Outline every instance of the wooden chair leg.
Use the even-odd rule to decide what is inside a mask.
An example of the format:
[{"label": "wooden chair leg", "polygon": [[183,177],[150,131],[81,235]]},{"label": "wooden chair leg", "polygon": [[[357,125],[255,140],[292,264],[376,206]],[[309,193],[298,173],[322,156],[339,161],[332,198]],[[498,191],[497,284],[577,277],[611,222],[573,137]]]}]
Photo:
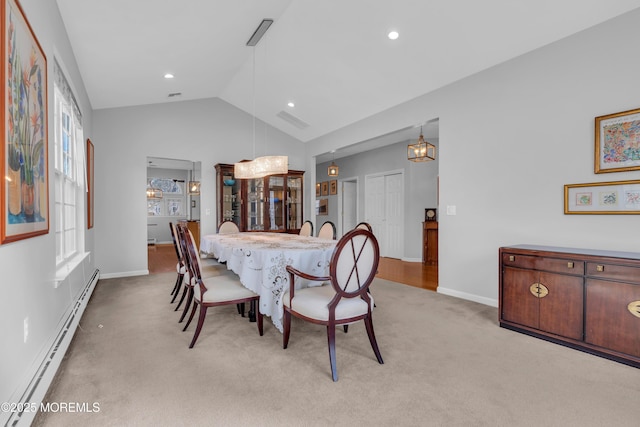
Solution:
[{"label": "wooden chair leg", "polygon": [[335,336],[335,329],[336,329],[335,325],[328,325],[327,328],[328,341],[330,364],[331,365],[332,377],[334,382],[338,380],[336,361]]},{"label": "wooden chair leg", "polygon": [[241,314],[241,317],[245,317],[245,303],[238,303],[237,306],[238,313]]},{"label": "wooden chair leg", "polygon": [[384,363],[379,350],[375,336],[373,326],[372,320],[371,316],[364,319],[365,324],[370,343],[379,363],[382,364]]},{"label": "wooden chair leg", "polygon": [[188,292],[188,288],[190,287],[185,285],[184,288],[181,298],[176,307],[174,311],[178,311]]},{"label": "wooden chair leg", "polygon": [[283,349],[287,348],[290,336],[291,320],[291,313],[289,312],[285,309],[283,317]]},{"label": "wooden chair leg", "polygon": [[191,313],[188,320],[183,329],[183,331],[187,331],[186,330],[190,324],[193,318],[198,304],[197,305],[196,301],[193,301],[192,310],[191,308]]},{"label": "wooden chair leg", "polygon": [[193,300],[193,297],[194,293],[193,288],[189,287],[188,292],[187,300],[185,304],[183,312],[180,318],[178,323],[181,323],[185,317]]},{"label": "wooden chair leg", "polygon": [[198,322],[194,336],[191,343],[190,342],[189,348],[193,348],[194,345],[197,340],[203,325],[206,316],[207,308],[207,307],[201,304],[200,307],[200,312]]},{"label": "wooden chair leg", "polygon": [[178,275],[174,289],[172,292],[173,297],[171,301],[171,303],[174,303],[177,296],[179,294],[180,286],[181,285],[183,280],[183,276],[182,274],[178,274]]},{"label": "wooden chair leg", "polygon": [[258,309],[256,314],[257,316],[257,324],[260,336],[263,336],[263,315]]}]

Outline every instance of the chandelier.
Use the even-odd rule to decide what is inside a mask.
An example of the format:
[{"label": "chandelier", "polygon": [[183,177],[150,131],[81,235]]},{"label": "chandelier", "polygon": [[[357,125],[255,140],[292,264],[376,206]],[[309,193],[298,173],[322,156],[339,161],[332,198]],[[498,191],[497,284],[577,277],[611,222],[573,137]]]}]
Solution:
[{"label": "chandelier", "polygon": [[256,125],[255,106],[256,102],[255,89],[255,47],[261,38],[274,21],[269,19],[264,19],[258,27],[246,45],[253,47],[253,109],[253,144],[254,160],[238,162],[234,164],[234,177],[237,179],[254,179],[276,174],[288,174],[288,156],[269,156],[255,157],[255,141]]},{"label": "chandelier", "polygon": [[421,127],[420,135],[417,142],[413,144],[409,144],[407,150],[407,156],[408,160],[416,162],[424,162],[428,161],[435,160],[436,156],[436,149],[434,145],[424,140],[422,129],[422,125]]}]

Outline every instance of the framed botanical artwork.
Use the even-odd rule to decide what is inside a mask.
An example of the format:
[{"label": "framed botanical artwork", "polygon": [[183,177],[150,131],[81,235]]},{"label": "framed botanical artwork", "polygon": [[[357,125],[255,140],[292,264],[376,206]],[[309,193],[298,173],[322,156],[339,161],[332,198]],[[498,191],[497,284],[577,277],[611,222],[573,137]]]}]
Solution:
[{"label": "framed botanical artwork", "polygon": [[323,196],[327,196],[328,194],[328,183],[329,182],[325,181],[321,183],[321,195]]},{"label": "framed botanical artwork", "polygon": [[1,122],[3,138],[0,161],[3,183],[0,187],[1,206],[0,239],[2,244],[49,233],[49,218],[47,116],[47,62],[46,57],[26,18],[20,5],[14,0],[2,0],[0,18],[2,69],[0,73],[0,87],[2,92],[3,112]]},{"label": "framed botanical artwork", "polygon": [[337,180],[331,180],[329,183],[329,194],[332,195],[336,195],[337,193]]},{"label": "framed botanical artwork", "polygon": [[316,197],[319,197],[321,194],[321,183],[316,183]]},{"label": "framed botanical artwork", "polygon": [[640,170],[640,108],[595,118],[595,173],[620,172],[625,171]]},{"label": "framed botanical artwork", "polygon": [[640,180],[631,180],[629,181],[606,182],[585,184],[569,184],[564,186],[564,214],[640,214]]},{"label": "framed botanical artwork", "polygon": [[94,155],[94,147],[92,142],[87,138],[86,154],[87,160],[87,228],[89,229],[93,228],[94,224]]}]

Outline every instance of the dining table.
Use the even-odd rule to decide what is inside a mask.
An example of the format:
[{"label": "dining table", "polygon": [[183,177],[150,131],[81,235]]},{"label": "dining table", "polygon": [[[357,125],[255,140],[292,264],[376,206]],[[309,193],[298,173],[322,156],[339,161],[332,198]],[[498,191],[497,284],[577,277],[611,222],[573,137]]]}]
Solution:
[{"label": "dining table", "polygon": [[[239,276],[241,284],[260,296],[259,309],[262,314],[271,317],[272,322],[279,331],[283,331],[282,320],[284,312],[282,302],[283,295],[289,288],[289,274],[286,270],[287,265],[314,276],[328,276],[330,263],[337,241],[310,236],[302,236],[295,234],[251,231],[226,234],[212,234],[202,236],[200,250],[202,254],[216,258],[221,263],[225,263],[227,268]],[[305,287],[322,285],[322,282],[314,282],[298,278],[295,283],[296,289]]]}]

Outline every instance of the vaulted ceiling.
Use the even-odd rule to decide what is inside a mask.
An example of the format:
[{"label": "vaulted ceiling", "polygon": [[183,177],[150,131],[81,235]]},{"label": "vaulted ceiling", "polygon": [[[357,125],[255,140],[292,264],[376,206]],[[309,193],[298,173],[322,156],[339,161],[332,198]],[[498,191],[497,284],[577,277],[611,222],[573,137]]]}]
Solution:
[{"label": "vaulted ceiling", "polygon": [[[393,0],[183,0],[57,0],[93,108],[98,109],[218,97],[302,141],[307,142],[364,118],[614,17],[640,6],[640,0]],[[246,46],[247,41],[263,18],[271,18],[275,22],[255,48]],[[386,36],[393,29],[400,34],[396,41]],[[174,79],[164,79],[165,73],[173,73]]]}]

